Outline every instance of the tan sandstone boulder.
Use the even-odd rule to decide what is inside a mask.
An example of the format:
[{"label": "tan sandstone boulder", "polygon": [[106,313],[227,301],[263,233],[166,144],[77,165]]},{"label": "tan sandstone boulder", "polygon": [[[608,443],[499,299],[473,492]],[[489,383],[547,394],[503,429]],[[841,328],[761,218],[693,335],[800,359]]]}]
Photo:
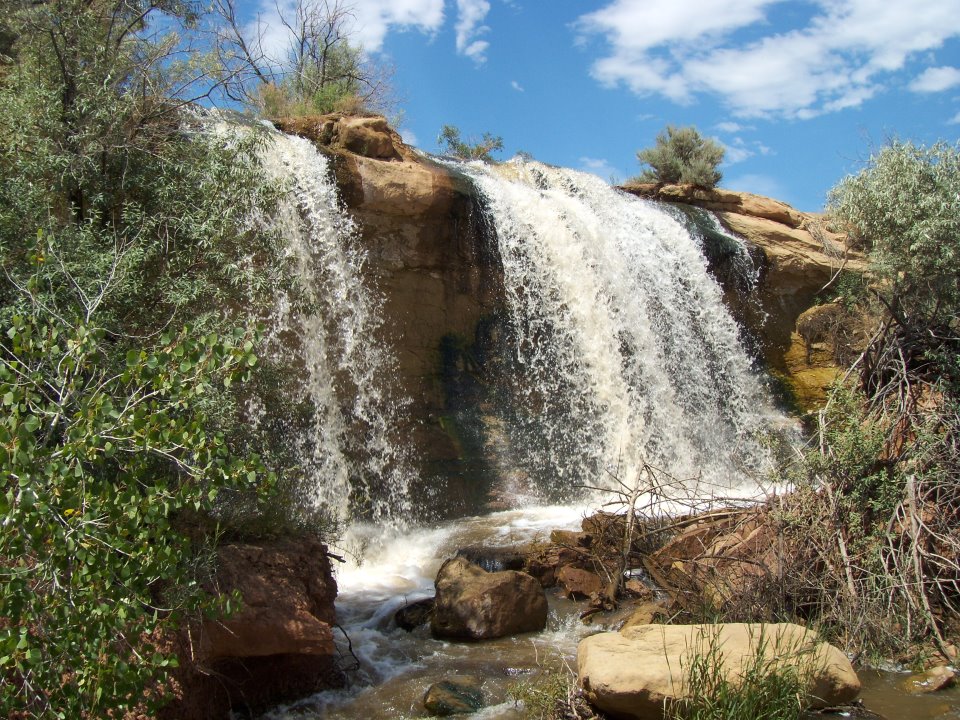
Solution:
[{"label": "tan sandstone boulder", "polygon": [[434,637],[464,640],[484,640],[526,632],[541,630],[545,627],[548,609],[544,591],[536,579],[525,573],[514,571],[488,572],[462,558],[455,558],[446,561],[440,569],[435,583],[436,597],[431,623],[431,630]]},{"label": "tan sandstone boulder", "polygon": [[799,664],[801,668],[810,668],[809,692],[814,699],[813,708],[842,705],[855,699],[860,690],[860,683],[848,659],[839,649],[818,640],[815,634],[800,626],[789,624],[725,624],[721,625],[651,625],[631,627],[620,632],[608,632],[588,637],[580,642],[577,655],[579,681],[589,702],[612,716],[646,720],[663,718],[665,703],[686,696],[687,688],[684,669],[688,666],[692,653],[701,653],[713,642],[723,657],[723,667],[731,681],[736,682],[742,669],[752,661],[762,638],[767,648],[765,656],[776,657],[776,665]]}]

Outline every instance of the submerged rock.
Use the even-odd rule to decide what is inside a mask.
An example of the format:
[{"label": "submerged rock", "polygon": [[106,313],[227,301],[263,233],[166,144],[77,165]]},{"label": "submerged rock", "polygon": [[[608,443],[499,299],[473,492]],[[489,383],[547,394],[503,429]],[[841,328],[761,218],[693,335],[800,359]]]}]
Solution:
[{"label": "submerged rock", "polygon": [[436,580],[436,597],[430,629],[435,637],[463,640],[482,640],[541,630],[545,627],[548,609],[544,591],[536,579],[525,573],[514,571],[488,572],[462,558],[453,558],[443,563]]},{"label": "submerged rock", "polygon": [[846,704],[856,698],[860,690],[860,682],[849,661],[839,649],[818,640],[815,634],[800,626],[789,624],[723,624],[719,625],[648,625],[590,636],[579,643],[577,657],[579,681],[589,702],[599,709],[616,716],[658,720],[664,717],[664,704],[687,696],[689,689],[683,668],[689,667],[691,653],[716,652],[722,656],[722,670],[733,683],[756,657],[761,643],[765,643],[765,654],[778,666],[792,665],[809,674],[808,691],[814,699],[813,708]]},{"label": "submerged rock", "polygon": [[424,707],[432,716],[446,716],[458,714],[468,714],[476,711],[484,707],[484,698],[480,681],[475,678],[458,677],[450,680],[441,681],[430,686],[424,697]]},{"label": "submerged rock", "polygon": [[951,666],[941,665],[930,669],[922,673],[911,675],[899,684],[901,689],[912,694],[922,694],[935,692],[953,686],[956,680],[956,672]]},{"label": "submerged rock", "polygon": [[435,599],[432,597],[416,601],[405,606],[396,611],[394,618],[397,625],[401,628],[409,632],[420,626],[429,622],[433,610]]}]

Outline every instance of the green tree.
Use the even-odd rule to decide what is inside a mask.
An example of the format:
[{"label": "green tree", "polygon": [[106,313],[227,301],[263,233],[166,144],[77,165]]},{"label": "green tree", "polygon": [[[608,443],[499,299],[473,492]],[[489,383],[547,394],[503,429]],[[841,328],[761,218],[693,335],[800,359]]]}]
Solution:
[{"label": "green tree", "polygon": [[121,368],[112,367],[109,336],[101,329],[80,322],[65,326],[43,317],[13,317],[0,339],[0,458],[4,479],[0,494],[0,617],[0,709],[5,717],[105,717],[109,711],[152,706],[161,698],[144,696],[144,687],[177,660],[155,646],[158,625],[188,618],[215,606],[198,591],[198,579],[189,562],[195,551],[183,531],[190,518],[212,512],[218,493],[257,485],[266,474],[256,455],[243,459],[232,454],[222,434],[212,432],[197,399],[216,390],[216,385],[244,378],[255,363],[252,338],[242,330],[224,339],[212,333],[194,340],[189,327],[144,349],[130,349]]},{"label": "green tree", "polygon": [[460,130],[456,127],[451,125],[444,125],[438,138],[438,143],[441,153],[466,160],[481,160],[485,162],[495,162],[492,153],[503,151],[503,142],[501,136],[494,136],[485,132],[480,140],[472,138],[466,140],[462,139]]},{"label": "green tree", "polygon": [[828,210],[849,236],[867,250],[873,271],[882,282],[877,285],[877,291],[897,321],[906,326],[932,328],[947,325],[957,329],[957,319],[960,314],[960,148],[941,143],[926,148],[896,140],[872,156],[863,171],[845,178],[829,193]]},{"label": "green tree", "polygon": [[724,149],[714,140],[702,137],[695,127],[677,127],[669,125],[657,136],[655,146],[638,151],[637,156],[641,164],[648,166],[637,179],[642,182],[652,182],[668,184],[687,183],[710,189],[721,181],[722,175],[718,168],[724,157]]},{"label": "green tree", "polygon": [[288,40],[280,54],[270,50],[263,43],[264,27],[258,24],[253,34],[238,17],[235,0],[216,0],[213,7],[222,21],[218,51],[221,65],[232,70],[226,87],[233,98],[248,103],[269,117],[305,115],[337,111],[358,112],[369,110],[385,113],[392,110],[395,103],[391,87],[392,67],[385,62],[372,60],[353,40],[354,12],[352,6],[341,0],[298,0],[290,5],[277,5],[278,18]]},{"label": "green tree", "polygon": [[[0,453],[0,715],[18,717],[108,717],[145,699],[145,688],[171,661],[152,645],[159,621],[171,628],[212,604],[200,592],[198,567],[216,536],[224,496],[258,497],[272,486],[269,443],[245,430],[239,410],[244,396],[236,383],[262,371],[254,356],[256,334],[246,328],[287,278],[275,238],[250,224],[253,214],[268,211],[278,191],[262,182],[256,160],[262,136],[218,131],[187,104],[209,91],[210,70],[178,59],[196,19],[189,3],[142,0],[53,0],[4,4],[4,55],[0,85]],[[264,444],[262,458],[249,449]]]}]

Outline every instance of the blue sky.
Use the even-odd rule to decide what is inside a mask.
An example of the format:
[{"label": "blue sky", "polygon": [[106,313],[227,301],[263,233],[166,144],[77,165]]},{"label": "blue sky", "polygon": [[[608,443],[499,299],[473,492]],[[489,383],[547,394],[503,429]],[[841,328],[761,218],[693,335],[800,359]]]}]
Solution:
[{"label": "blue sky", "polygon": [[[489,132],[504,138],[503,160],[521,150],[544,162],[587,170],[622,181],[640,171],[634,153],[652,142],[666,123],[692,125],[728,147],[722,186],[774,196],[809,212],[822,209],[828,189],[847,173],[858,170],[871,152],[892,137],[924,143],[940,140],[956,143],[960,129],[960,0],[597,0],[354,0],[354,36],[372,56],[395,65],[394,85],[402,101],[401,132],[416,146],[433,152],[441,125],[456,124],[467,137]],[[275,2],[264,0],[264,20]]]}]

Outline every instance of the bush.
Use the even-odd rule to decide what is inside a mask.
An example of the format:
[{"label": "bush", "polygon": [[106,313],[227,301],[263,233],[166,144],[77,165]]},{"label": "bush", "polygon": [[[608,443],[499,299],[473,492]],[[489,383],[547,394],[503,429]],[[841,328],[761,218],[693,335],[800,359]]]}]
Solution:
[{"label": "bush", "polygon": [[669,125],[657,136],[655,146],[637,152],[638,160],[644,165],[649,165],[637,179],[642,182],[653,182],[666,184],[687,183],[706,188],[712,188],[720,182],[723,174],[717,169],[724,157],[724,148],[711,139],[702,137],[695,127],[676,127]]},{"label": "bush", "polygon": [[67,325],[38,317],[14,317],[0,337],[0,459],[4,480],[0,493],[0,617],[0,713],[5,717],[108,717],[110,711],[148,705],[143,687],[176,661],[155,648],[156,630],[165,617],[177,621],[216,606],[203,596],[191,565],[199,556],[184,532],[190,517],[211,513],[220,491],[261,486],[267,473],[256,456],[234,456],[221,433],[212,433],[196,399],[247,375],[255,363],[252,338],[241,330],[225,339],[212,334],[194,339],[189,328],[141,349],[130,349],[121,368],[111,367],[108,334],[81,322]]},{"label": "bush", "polygon": [[828,209],[842,228],[868,251],[873,271],[882,282],[878,289],[894,315],[907,324],[939,325],[951,322],[955,329],[960,311],[960,148],[941,143],[926,148],[894,141],[871,157],[865,169],[842,180],[829,194]]},{"label": "bush", "polygon": [[438,142],[441,153],[465,160],[481,160],[485,162],[494,162],[493,152],[503,151],[503,142],[501,137],[483,133],[481,140],[477,141],[472,138],[465,141],[461,138],[461,132],[457,127],[450,125],[444,125],[438,138]]}]

